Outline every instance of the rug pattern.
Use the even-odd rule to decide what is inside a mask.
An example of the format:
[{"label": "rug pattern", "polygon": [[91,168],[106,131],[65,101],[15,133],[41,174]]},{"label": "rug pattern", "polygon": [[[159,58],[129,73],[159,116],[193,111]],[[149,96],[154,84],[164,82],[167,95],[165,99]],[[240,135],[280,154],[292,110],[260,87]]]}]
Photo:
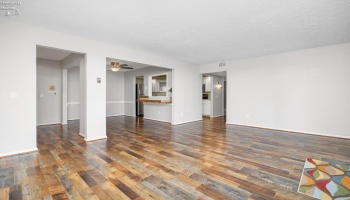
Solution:
[{"label": "rug pattern", "polygon": [[350,200],[350,166],[336,164],[309,158],[307,158],[304,167],[299,186],[298,192],[319,199]]}]

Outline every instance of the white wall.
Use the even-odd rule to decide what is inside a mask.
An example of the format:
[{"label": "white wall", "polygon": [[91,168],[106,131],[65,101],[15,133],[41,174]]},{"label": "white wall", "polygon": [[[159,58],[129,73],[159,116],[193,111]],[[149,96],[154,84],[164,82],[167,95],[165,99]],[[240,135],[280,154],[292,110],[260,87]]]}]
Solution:
[{"label": "white wall", "polygon": [[[106,109],[106,116],[115,116],[124,115],[124,73],[120,72],[116,73],[108,70],[106,73],[106,88],[107,92],[106,93],[107,97],[106,98],[107,102]],[[79,119],[79,115],[80,115],[79,111],[80,103],[79,97],[80,95],[79,91],[80,83],[80,67],[73,67],[68,70],[68,120],[72,120]]]},{"label": "white wall", "polygon": [[201,66],[201,72],[204,73],[227,70],[227,122],[233,124],[237,124],[301,132],[328,135],[332,136],[350,138],[350,126],[349,122],[350,116],[350,106],[349,102],[350,96],[350,43],[345,44],[336,45],[305,50],[230,62],[226,62],[226,67],[220,68],[215,64],[209,64]]},{"label": "white wall", "polygon": [[107,94],[107,98],[106,113],[107,117],[111,116],[115,116],[124,115],[124,103],[125,105],[124,98],[124,73],[122,72],[115,72],[108,70],[106,75],[107,75],[106,79],[107,83],[106,82]]},{"label": "white wall", "polygon": [[[87,113],[88,115],[88,109],[87,111],[88,104],[87,99],[88,101],[87,92],[88,88],[87,83],[88,76],[87,69],[87,59],[85,54],[84,60],[83,58],[80,62],[79,69],[80,74],[79,79],[80,83],[79,92],[80,93],[79,98],[80,102],[79,111],[79,119],[80,117],[79,124],[79,135],[83,136],[86,140],[87,136],[87,127],[88,121],[87,123],[88,118]],[[100,127],[102,130],[103,131],[102,127]]]},{"label": "white wall", "polygon": [[[219,76],[212,76],[212,90],[211,96],[212,108],[211,117],[216,117],[225,115],[224,114],[224,100],[223,102],[224,95],[224,91],[223,84],[224,78]],[[222,87],[218,87],[218,82],[222,84]]]},{"label": "white wall", "polygon": [[[68,102],[68,70],[75,67],[75,70],[73,70],[73,74],[75,74],[74,79],[79,80],[74,82],[74,86],[70,89],[72,94],[76,96],[80,96],[80,82],[82,85],[82,87],[85,83],[85,81],[79,82],[80,78],[79,72],[80,74],[80,68],[85,68],[85,63],[81,62],[85,59],[85,55],[76,53],[71,53],[71,54],[61,61],[62,68],[62,124],[68,124],[67,120],[71,120],[80,119],[80,111],[84,112],[85,110],[84,104],[80,104],[79,99],[79,97],[75,100]],[[81,119],[80,123],[84,123]],[[81,92],[85,92],[83,89]],[[77,72],[78,69],[78,73],[74,73],[75,72]],[[70,79],[72,82],[72,77]]]},{"label": "white wall", "polygon": [[72,53],[64,59],[61,63],[62,63],[62,68],[67,69],[72,69],[70,68],[75,67],[80,66],[80,62],[84,59],[84,55],[82,54],[76,53]]},{"label": "white wall", "polygon": [[[113,116],[119,116],[125,114],[124,110],[124,106],[130,104],[130,102],[125,103],[124,92],[125,85],[124,78],[124,72],[113,72],[107,69],[106,76],[106,93],[107,97],[106,98],[107,102],[106,109],[106,117]],[[80,104],[79,97],[79,67],[73,67],[68,70],[68,120],[72,120],[79,119],[79,108]],[[149,68],[149,70],[143,70],[141,72],[146,74],[153,73],[161,73],[165,71],[163,69],[155,68],[154,70],[150,70],[153,68]],[[127,76],[132,81],[128,81],[128,83],[132,83],[133,76]],[[130,90],[126,92],[129,96],[133,94]],[[133,70],[134,74],[139,74],[138,70]],[[131,85],[127,85],[127,87],[129,90]],[[171,77],[170,76],[169,80],[171,84]]]},{"label": "white wall", "polygon": [[159,103],[144,103],[144,119],[148,119],[165,122],[171,123],[172,121],[171,116],[172,118],[172,106],[171,104]]},{"label": "white wall", "polygon": [[[54,124],[61,123],[61,118],[62,102],[61,104],[62,96],[61,87],[62,83],[61,76],[62,71],[60,62],[56,61],[37,59],[37,103],[37,125],[41,125]],[[50,91],[50,86],[55,86],[55,91]]]},{"label": "white wall", "polygon": [[[106,58],[109,57],[157,66],[168,67],[174,69],[173,74],[173,109],[172,118],[174,124],[178,124],[201,119],[201,77],[198,66],[147,52],[141,52],[123,47],[99,42],[53,31],[46,29],[2,19],[0,19],[0,30],[1,34],[0,41],[0,65],[1,69],[0,80],[0,109],[1,113],[0,126],[3,132],[8,133],[6,137],[1,139],[0,144],[0,156],[32,150],[36,149],[36,45],[51,47],[78,52],[85,54],[85,59],[82,61],[84,68],[80,70],[82,87],[80,87],[81,96],[80,101],[84,109],[80,111],[80,130],[87,140],[106,137]],[[97,83],[96,78],[102,78],[102,83]],[[21,126],[18,126],[18,122],[21,122]],[[21,138],[20,142],[17,138]]]},{"label": "white wall", "polygon": [[78,67],[73,67],[67,70],[67,84],[68,110],[68,120],[73,120],[80,119],[80,67],[76,66]]},{"label": "white wall", "polygon": [[61,114],[62,115],[61,118],[62,119],[61,121],[62,125],[67,125],[68,123],[67,119],[68,115],[68,70],[62,68],[62,77],[61,75],[62,83],[62,96],[61,103],[62,107]]}]

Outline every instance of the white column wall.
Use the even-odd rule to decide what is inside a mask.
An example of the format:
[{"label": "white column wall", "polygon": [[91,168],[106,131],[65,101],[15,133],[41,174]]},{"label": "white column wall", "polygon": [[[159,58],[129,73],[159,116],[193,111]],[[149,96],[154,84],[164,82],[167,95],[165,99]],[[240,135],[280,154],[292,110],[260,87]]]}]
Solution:
[{"label": "white column wall", "polygon": [[[106,66],[106,58],[103,54],[98,51],[94,51],[86,55],[86,81],[86,127],[85,140],[89,141],[97,139],[106,138]],[[97,78],[101,78],[101,83],[97,83]]]},{"label": "white column wall", "polygon": [[173,112],[172,113],[172,124],[175,125],[189,122],[202,120],[202,76],[199,72],[199,69],[194,67],[188,67],[182,66],[173,70],[172,75],[172,108]]},{"label": "white column wall", "polygon": [[80,76],[79,83],[80,81],[79,94],[80,92],[79,98],[80,102],[79,113],[80,119],[79,124],[80,122],[80,128],[79,133],[82,137],[86,138],[87,136],[87,126],[86,128],[87,121],[86,123],[87,117],[87,86],[86,81],[87,77],[86,68],[86,54],[83,59],[80,62],[79,70],[80,72]]}]

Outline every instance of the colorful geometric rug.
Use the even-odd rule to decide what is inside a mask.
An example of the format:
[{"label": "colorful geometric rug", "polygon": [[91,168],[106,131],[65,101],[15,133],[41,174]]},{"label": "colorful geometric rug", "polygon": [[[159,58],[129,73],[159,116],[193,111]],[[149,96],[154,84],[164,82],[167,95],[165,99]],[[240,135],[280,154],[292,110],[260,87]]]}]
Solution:
[{"label": "colorful geometric rug", "polygon": [[320,199],[350,200],[350,166],[341,165],[318,160],[309,158],[307,158],[304,167],[299,186],[298,192],[315,198]]}]

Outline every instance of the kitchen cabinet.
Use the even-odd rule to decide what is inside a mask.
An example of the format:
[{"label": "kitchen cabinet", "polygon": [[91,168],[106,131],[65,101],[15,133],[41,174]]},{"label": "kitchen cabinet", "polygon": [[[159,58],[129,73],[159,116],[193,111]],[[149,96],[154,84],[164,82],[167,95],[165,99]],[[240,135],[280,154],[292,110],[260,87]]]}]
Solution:
[{"label": "kitchen cabinet", "polygon": [[152,83],[152,92],[166,92],[166,81],[164,80],[153,80]]},{"label": "kitchen cabinet", "polygon": [[159,91],[159,87],[158,80],[154,80],[153,82],[152,80],[152,92],[158,92]]},{"label": "kitchen cabinet", "polygon": [[211,101],[209,100],[203,100],[202,111],[202,115],[205,116],[210,116],[211,114]]},{"label": "kitchen cabinet", "polygon": [[164,80],[160,80],[159,83],[159,92],[166,92],[166,81]]},{"label": "kitchen cabinet", "polygon": [[210,92],[211,91],[212,83],[212,77],[210,76],[205,76],[207,77],[203,77],[203,84],[205,84],[205,90],[206,92]]}]

